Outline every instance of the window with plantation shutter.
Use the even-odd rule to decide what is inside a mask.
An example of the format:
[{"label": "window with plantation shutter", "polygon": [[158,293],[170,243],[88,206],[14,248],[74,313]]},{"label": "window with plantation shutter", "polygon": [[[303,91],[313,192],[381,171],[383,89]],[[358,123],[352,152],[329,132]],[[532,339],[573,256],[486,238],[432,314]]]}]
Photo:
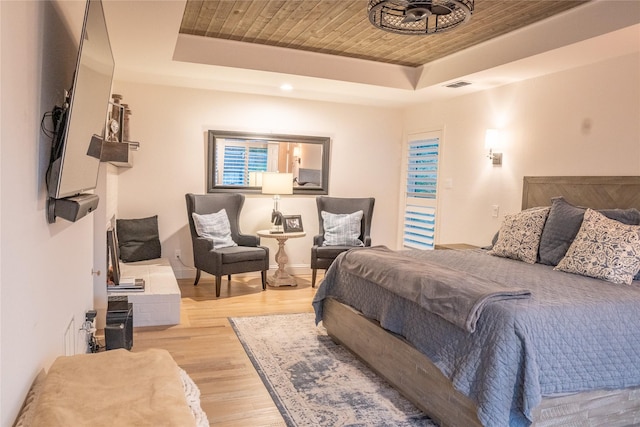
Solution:
[{"label": "window with plantation shutter", "polygon": [[408,142],[406,161],[406,184],[403,235],[403,246],[407,248],[420,249],[433,249],[435,245],[436,221],[437,190],[438,165],[440,145],[440,137],[438,132],[411,137]]},{"label": "window with plantation shutter", "polygon": [[[220,181],[223,185],[236,185],[245,186],[249,185],[249,180],[250,172],[262,172],[267,171],[267,162],[268,156],[267,143],[247,145],[247,141],[238,141],[241,143],[235,143],[231,140],[226,140],[224,144],[220,144],[219,149],[223,152],[217,155],[223,159],[223,174]],[[217,169],[216,174],[221,173]]]}]

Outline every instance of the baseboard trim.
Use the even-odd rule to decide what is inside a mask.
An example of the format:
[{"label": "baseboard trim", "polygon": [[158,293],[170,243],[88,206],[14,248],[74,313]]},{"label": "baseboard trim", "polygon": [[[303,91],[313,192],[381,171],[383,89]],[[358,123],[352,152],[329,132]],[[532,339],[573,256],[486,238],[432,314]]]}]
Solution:
[{"label": "baseboard trim", "polygon": [[[181,279],[195,279],[196,275],[196,268],[179,265],[172,265],[176,278]],[[309,264],[298,264],[296,265],[287,265],[286,270],[293,275],[310,275],[312,271]],[[243,277],[260,277],[260,272],[250,272],[246,273],[240,273],[234,276]],[[273,273],[278,268],[277,265],[270,265],[269,273]],[[203,277],[209,276],[208,274],[202,271]]]}]

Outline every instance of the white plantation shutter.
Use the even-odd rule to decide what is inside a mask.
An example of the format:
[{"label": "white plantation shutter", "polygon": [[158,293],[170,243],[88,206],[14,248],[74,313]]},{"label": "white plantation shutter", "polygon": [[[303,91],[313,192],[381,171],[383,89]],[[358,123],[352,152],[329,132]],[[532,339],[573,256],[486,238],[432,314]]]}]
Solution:
[{"label": "white plantation shutter", "polygon": [[245,149],[240,146],[227,145],[224,147],[223,166],[224,164],[223,172],[224,170],[222,184],[225,185],[245,185],[244,181],[245,167]]},{"label": "white plantation shutter", "polygon": [[[267,171],[267,164],[268,152],[266,143],[254,144],[250,144],[244,140],[236,141],[228,139],[218,146],[220,151],[217,156],[223,159],[223,170],[222,179],[217,181],[225,185],[237,185],[244,186],[249,185],[249,172],[262,172]],[[221,173],[217,169],[216,174]]]},{"label": "white plantation shutter", "polygon": [[436,134],[409,140],[407,152],[406,192],[405,202],[403,236],[403,246],[407,248],[420,249],[433,249],[435,245],[436,219],[438,163],[440,146],[440,137]]}]

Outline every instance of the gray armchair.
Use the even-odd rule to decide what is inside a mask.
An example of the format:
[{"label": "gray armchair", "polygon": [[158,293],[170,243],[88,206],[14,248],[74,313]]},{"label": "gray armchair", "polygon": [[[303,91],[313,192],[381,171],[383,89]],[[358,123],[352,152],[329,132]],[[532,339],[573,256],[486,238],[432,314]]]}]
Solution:
[{"label": "gray armchair", "polygon": [[319,234],[314,236],[311,252],[312,283],[312,287],[315,287],[317,273],[317,269],[327,269],[339,254],[355,247],[353,246],[323,246],[325,235],[324,222],[321,212],[323,211],[335,214],[350,214],[362,210],[363,214],[360,226],[360,234],[359,238],[364,244],[364,246],[371,246],[371,241],[370,232],[375,199],[373,198],[339,198],[322,196],[318,196],[316,199],[319,223]]},{"label": "gray armchair", "polygon": [[[269,266],[269,251],[267,247],[259,246],[260,241],[258,236],[243,234],[239,228],[239,217],[245,199],[243,194],[227,193],[199,195],[188,193],[186,197],[186,201],[189,225],[193,246],[194,265],[197,270],[194,285],[198,285],[202,270],[216,277],[216,297],[220,297],[221,277],[227,275],[230,284],[232,274],[256,271],[261,271],[262,285],[264,291],[266,287],[266,277]],[[201,237],[197,233],[192,213],[203,215],[219,212],[222,208],[226,210],[231,231],[231,236],[237,246],[218,248],[214,249],[212,240]]]}]

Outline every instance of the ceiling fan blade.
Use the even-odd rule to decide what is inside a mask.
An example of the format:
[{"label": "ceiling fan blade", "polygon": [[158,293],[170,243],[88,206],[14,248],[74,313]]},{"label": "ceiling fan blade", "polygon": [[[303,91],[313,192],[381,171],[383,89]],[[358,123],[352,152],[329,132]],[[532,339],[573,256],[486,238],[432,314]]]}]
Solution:
[{"label": "ceiling fan blade", "polygon": [[415,14],[411,13],[407,13],[401,22],[404,23],[411,23],[419,21],[422,18],[418,18]]}]

